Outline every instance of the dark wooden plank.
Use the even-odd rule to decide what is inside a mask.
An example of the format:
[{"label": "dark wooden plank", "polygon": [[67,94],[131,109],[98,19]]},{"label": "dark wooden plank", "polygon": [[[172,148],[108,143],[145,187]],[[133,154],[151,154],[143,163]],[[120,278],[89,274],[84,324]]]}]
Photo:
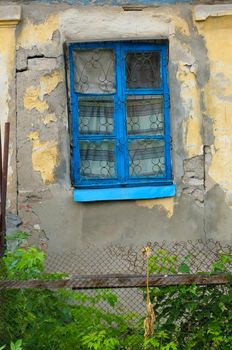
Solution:
[{"label": "dark wooden plank", "polygon": [[10,124],[8,121],[6,124],[5,122],[4,142],[3,154],[2,165],[2,184],[1,201],[2,211],[1,209],[2,219],[2,230],[4,234],[6,229],[5,224],[6,204],[7,184],[8,167],[9,147]]},{"label": "dark wooden plank", "polygon": [[[113,275],[99,275],[81,276],[77,276],[74,278],[62,280],[38,280],[16,281],[0,281],[0,289],[15,289],[26,288],[51,289],[68,288],[77,290],[80,289],[89,289],[112,288],[135,288],[146,287],[146,275],[127,275],[115,274]],[[220,285],[227,284],[228,280],[227,276],[223,274],[209,275],[186,275],[159,275],[151,276],[149,280],[150,287],[157,287],[195,284],[200,285]]]},{"label": "dark wooden plank", "polygon": [[1,211],[0,240],[0,257],[3,256],[4,252],[5,245],[6,223],[6,206],[7,184],[8,167],[9,147],[10,125],[9,121],[5,123],[4,138],[4,142],[3,155],[1,160],[1,168],[2,166],[1,175]]},{"label": "dark wooden plank", "polygon": [[0,125],[0,258],[4,253],[4,235],[2,231],[2,144],[1,127],[1,123]]}]

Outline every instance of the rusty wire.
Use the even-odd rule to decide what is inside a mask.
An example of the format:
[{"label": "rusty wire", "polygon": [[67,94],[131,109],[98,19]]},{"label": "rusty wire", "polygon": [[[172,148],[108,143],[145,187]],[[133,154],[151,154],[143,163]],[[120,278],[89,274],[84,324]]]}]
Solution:
[{"label": "rusty wire", "polygon": [[[115,274],[146,274],[146,260],[142,252],[145,245],[150,245],[153,255],[156,255],[158,250],[164,250],[167,256],[174,256],[178,257],[177,263],[184,261],[188,255],[190,257],[188,263],[190,267],[190,273],[193,274],[199,272],[210,272],[213,263],[218,259],[221,254],[232,254],[232,246],[218,241],[210,240],[205,241],[201,240],[193,241],[190,240],[186,241],[171,241],[149,242],[142,246],[129,246],[111,244],[101,248],[91,245],[78,251],[74,250],[64,251],[60,253],[49,253],[46,260],[46,270],[49,272],[62,272],[66,273],[70,276],[77,275],[92,275]],[[172,274],[171,270],[168,274]]]}]

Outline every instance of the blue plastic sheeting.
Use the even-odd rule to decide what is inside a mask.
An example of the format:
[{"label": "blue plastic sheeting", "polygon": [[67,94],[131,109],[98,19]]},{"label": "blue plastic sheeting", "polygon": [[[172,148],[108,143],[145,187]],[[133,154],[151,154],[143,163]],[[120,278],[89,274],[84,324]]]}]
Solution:
[{"label": "blue plastic sheeting", "polygon": [[160,186],[150,186],[138,187],[120,188],[98,189],[74,189],[74,202],[89,202],[97,201],[120,200],[129,200],[146,199],[150,199],[171,197],[175,196],[176,192],[176,185],[172,185]]}]

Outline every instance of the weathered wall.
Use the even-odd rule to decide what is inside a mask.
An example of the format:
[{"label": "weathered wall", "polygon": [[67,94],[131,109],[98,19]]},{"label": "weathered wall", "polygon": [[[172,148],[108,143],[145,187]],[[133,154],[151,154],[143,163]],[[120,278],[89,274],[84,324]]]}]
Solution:
[{"label": "weathered wall", "polygon": [[[38,0],[38,2],[51,4],[54,3],[64,3],[74,5],[88,6],[93,5],[137,5],[147,5],[166,4],[170,4],[194,2],[196,0],[138,0],[87,0]],[[12,0],[18,3],[25,3],[28,1],[24,0]],[[215,0],[208,0],[208,2],[215,2]]]},{"label": "weathered wall", "polygon": [[0,113],[0,119],[2,131],[4,135],[4,126],[5,122],[11,122],[11,139],[9,147],[9,159],[8,182],[8,195],[7,208],[16,214],[17,208],[17,200],[16,153],[16,121],[15,98],[15,64],[16,48],[15,29],[21,17],[21,8],[17,6],[7,6],[3,7],[0,7],[0,104],[1,108]]},{"label": "weathered wall", "polygon": [[204,130],[205,136],[205,144],[207,145],[206,174],[205,211],[206,217],[206,231],[211,232],[212,237],[217,239],[219,236],[223,239],[232,238],[231,229],[232,189],[232,122],[231,118],[232,112],[232,42],[231,38],[232,30],[232,6],[228,5],[223,7],[218,6],[201,8],[196,12],[197,28],[204,39],[208,54],[210,74],[209,79],[204,89],[205,101],[205,107],[204,118],[206,122]]},{"label": "weathered wall", "polygon": [[[211,12],[213,7],[196,7],[192,5],[168,5],[157,7],[146,7],[141,11],[124,11],[122,7],[101,6],[82,7],[60,4],[51,5],[30,3],[22,6],[22,20],[17,29],[17,70],[16,74],[17,90],[17,157],[18,213],[23,222],[21,228],[33,231],[34,241],[46,243],[50,250],[56,250],[79,248],[91,243],[102,245],[111,242],[123,244],[139,244],[154,240],[175,240],[215,238],[221,240],[231,240],[232,182],[231,178],[232,170],[231,154],[232,148],[232,123],[230,116],[232,105],[232,66],[232,29],[231,6]],[[69,165],[69,143],[68,120],[63,45],[65,41],[113,40],[134,39],[169,39],[169,71],[171,102],[172,152],[174,182],[177,184],[177,196],[169,199],[80,204],[74,203],[70,186]]]}]

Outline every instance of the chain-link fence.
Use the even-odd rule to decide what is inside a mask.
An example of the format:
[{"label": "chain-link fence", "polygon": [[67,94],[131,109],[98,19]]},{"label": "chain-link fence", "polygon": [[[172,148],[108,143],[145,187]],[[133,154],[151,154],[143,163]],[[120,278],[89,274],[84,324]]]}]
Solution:
[{"label": "chain-link fence", "polygon": [[[145,247],[112,245],[102,248],[91,246],[79,251],[66,251],[61,254],[49,253],[44,262],[42,253],[24,246],[11,254],[3,261],[0,285],[0,346],[14,340],[23,339],[23,350],[42,349],[136,349],[230,349],[232,345],[232,316],[230,311],[232,300],[230,277],[232,270],[232,246],[215,241],[200,241],[146,243]],[[151,302],[153,312],[148,307]]]},{"label": "chain-link fence", "polygon": [[[114,274],[142,274],[146,273],[146,266],[147,264],[143,249],[146,245],[150,247],[153,255],[157,255],[161,249],[166,257],[173,256],[177,256],[176,264],[185,261],[187,256],[190,269],[190,273],[195,273],[201,271],[211,271],[212,264],[219,259],[220,255],[224,253],[230,255],[232,252],[232,245],[212,240],[205,241],[201,240],[193,241],[189,240],[187,241],[171,241],[149,242],[142,246],[108,245],[102,248],[91,245],[79,251],[65,251],[60,254],[54,253],[49,253],[46,260],[46,267],[47,271],[52,272],[62,271],[71,275],[91,275]],[[163,263],[167,263],[165,258],[163,262],[160,258],[158,262],[161,269]],[[169,273],[173,274],[171,268],[174,262],[171,262]]]}]

